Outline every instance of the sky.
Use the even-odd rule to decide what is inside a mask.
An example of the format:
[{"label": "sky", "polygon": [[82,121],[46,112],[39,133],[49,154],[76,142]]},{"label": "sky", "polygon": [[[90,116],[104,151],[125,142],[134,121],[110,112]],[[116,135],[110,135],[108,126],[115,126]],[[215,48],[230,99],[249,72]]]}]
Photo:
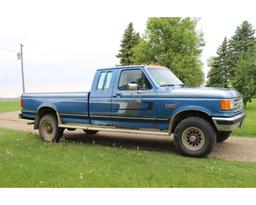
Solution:
[{"label": "sky", "polygon": [[[132,0],[126,1],[104,0],[82,1],[56,1],[52,0],[36,1],[25,0],[21,1],[0,1],[0,2],[0,97],[17,97],[21,95],[22,89],[20,61],[17,60],[16,54],[19,50],[19,43],[24,44],[24,67],[26,92],[89,91],[96,68],[111,67],[117,65],[119,61],[115,56],[118,51],[123,33],[129,22],[133,22],[136,31],[143,33],[145,30],[147,18],[164,16],[169,17],[179,16],[184,17],[201,17],[197,29],[203,32],[206,43],[202,53],[201,59],[204,65],[204,73],[208,72],[207,59],[216,54],[216,50],[223,40],[225,36],[229,37],[233,35],[237,26],[244,20],[248,20],[256,29],[256,17],[255,6],[252,0],[234,1],[214,0],[216,1],[196,0],[192,1],[186,0],[175,1],[171,0],[144,1]],[[1,48],[10,49],[8,51]]]}]

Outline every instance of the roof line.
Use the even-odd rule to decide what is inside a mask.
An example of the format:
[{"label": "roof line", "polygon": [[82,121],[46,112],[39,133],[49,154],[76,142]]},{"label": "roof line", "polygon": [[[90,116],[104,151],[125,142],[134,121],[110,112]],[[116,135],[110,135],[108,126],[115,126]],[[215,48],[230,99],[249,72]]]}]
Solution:
[{"label": "roof line", "polygon": [[118,66],[112,67],[100,68],[96,70],[100,70],[115,69],[127,68],[142,67],[163,67],[165,66],[155,65],[129,65],[125,66]]}]

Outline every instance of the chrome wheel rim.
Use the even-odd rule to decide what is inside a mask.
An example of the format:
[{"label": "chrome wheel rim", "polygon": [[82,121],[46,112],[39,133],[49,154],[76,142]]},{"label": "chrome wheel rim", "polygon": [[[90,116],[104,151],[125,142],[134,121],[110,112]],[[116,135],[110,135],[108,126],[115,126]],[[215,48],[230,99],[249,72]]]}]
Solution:
[{"label": "chrome wheel rim", "polygon": [[202,131],[199,129],[195,127],[190,127],[186,129],[185,129],[182,134],[182,142],[186,149],[187,148],[189,150],[196,151],[202,148],[205,142],[205,137]]},{"label": "chrome wheel rim", "polygon": [[44,139],[47,141],[53,140],[52,139],[54,135],[54,128],[51,122],[49,121],[44,121],[42,128],[43,134]]}]

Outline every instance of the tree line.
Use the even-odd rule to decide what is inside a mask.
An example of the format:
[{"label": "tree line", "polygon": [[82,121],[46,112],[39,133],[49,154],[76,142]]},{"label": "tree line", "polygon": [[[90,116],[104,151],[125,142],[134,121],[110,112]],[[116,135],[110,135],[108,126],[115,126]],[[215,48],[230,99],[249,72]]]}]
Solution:
[{"label": "tree line", "polygon": [[[204,80],[204,74],[202,69],[203,65],[200,59],[202,49],[205,44],[203,37],[203,33],[196,30],[199,18],[162,17],[158,18],[152,17],[147,20],[145,33],[140,34],[134,30],[132,22],[125,29],[118,54],[116,55],[120,60],[120,65],[151,64],[158,64],[170,68],[185,84],[193,86],[201,86]],[[228,88],[233,87],[242,93],[245,105],[256,94],[256,46],[255,31],[249,22],[245,21],[236,28],[236,32],[229,40],[225,37],[222,43],[217,50],[217,55],[209,59],[208,64],[210,68],[208,75],[207,86]]]},{"label": "tree line", "polygon": [[233,87],[243,94],[243,98],[245,106],[249,100],[249,103],[256,94],[256,44],[255,31],[252,25],[248,21],[244,21],[243,23],[236,28],[235,33],[229,40],[225,37],[222,43],[219,47],[217,51],[217,55],[211,58],[208,63],[210,68],[208,75],[208,79],[207,86],[216,87],[221,87],[226,88]]}]

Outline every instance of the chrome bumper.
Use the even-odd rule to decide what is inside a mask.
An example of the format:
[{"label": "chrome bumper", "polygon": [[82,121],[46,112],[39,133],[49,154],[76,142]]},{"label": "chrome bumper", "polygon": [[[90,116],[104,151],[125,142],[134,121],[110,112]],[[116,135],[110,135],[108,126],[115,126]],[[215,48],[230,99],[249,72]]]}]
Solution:
[{"label": "chrome bumper", "polygon": [[243,120],[246,116],[246,113],[243,112],[235,116],[227,118],[219,117],[212,117],[212,119],[215,125],[217,130],[220,131],[232,131],[238,127],[241,127]]}]

